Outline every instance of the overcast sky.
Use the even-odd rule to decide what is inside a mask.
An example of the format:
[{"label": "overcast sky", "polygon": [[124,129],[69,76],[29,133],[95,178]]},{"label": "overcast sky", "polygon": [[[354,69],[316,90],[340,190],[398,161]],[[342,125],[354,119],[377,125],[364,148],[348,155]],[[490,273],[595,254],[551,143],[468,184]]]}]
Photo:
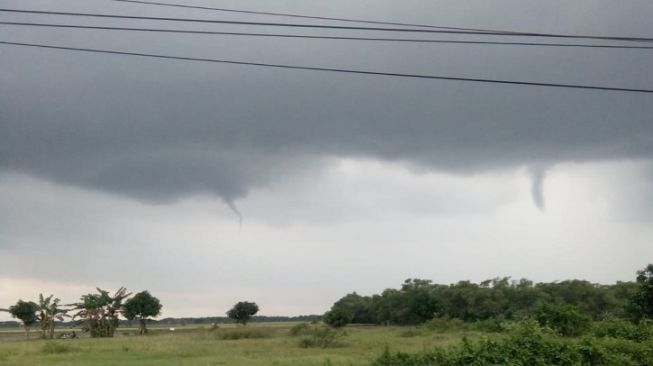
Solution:
[{"label": "overcast sky", "polygon": [[[70,303],[97,286],[150,291],[164,303],[164,316],[221,316],[236,300],[256,301],[266,315],[292,315],[325,312],[336,299],[351,291],[369,295],[400,284],[405,278],[428,278],[440,283],[508,276],[544,281],[578,278],[604,283],[634,279],[634,272],[653,260],[653,94],[409,79],[186,62],[0,45],[0,308],[50,292]],[[20,42],[254,62],[420,74],[653,89],[652,50],[395,43],[162,34],[92,30],[44,29],[0,25],[0,41]],[[241,1],[195,0],[197,5],[463,27],[555,33],[653,37],[651,1],[498,1]],[[312,23],[325,22],[162,7],[107,1],[7,1],[0,1],[4,8],[233,20]],[[371,32],[277,29],[9,14],[0,12],[0,20],[76,24],[332,35],[393,36]],[[474,36],[400,34],[404,37],[473,40]]]}]

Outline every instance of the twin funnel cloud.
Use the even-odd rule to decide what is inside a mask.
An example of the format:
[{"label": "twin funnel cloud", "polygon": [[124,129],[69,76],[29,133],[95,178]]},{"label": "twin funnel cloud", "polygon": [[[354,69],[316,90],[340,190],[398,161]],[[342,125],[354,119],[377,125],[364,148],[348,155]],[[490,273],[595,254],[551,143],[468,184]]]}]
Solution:
[{"label": "twin funnel cloud", "polygon": [[[543,213],[545,209],[545,201],[543,189],[543,185],[546,175],[546,168],[542,166],[532,166],[528,168],[531,178],[531,194],[534,205]],[[239,229],[242,230],[243,217],[241,213],[238,209],[233,199],[224,199],[225,202],[232,211],[238,218],[239,222]]]}]

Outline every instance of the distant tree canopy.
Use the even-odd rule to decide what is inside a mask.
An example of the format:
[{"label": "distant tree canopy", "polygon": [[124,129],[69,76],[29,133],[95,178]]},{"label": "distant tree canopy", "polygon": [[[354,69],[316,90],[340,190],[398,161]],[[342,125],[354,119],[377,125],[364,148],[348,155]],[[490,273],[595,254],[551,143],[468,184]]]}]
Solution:
[{"label": "distant tree canopy", "polygon": [[[462,281],[449,285],[434,284],[430,280],[416,279],[407,279],[399,289],[386,289],[382,293],[369,296],[362,296],[355,293],[349,294],[337,301],[323,317],[324,322],[336,327],[349,323],[388,324],[406,325],[422,323],[435,317],[457,318],[466,321],[478,321],[492,318],[505,319],[518,319],[528,316],[533,317],[538,310],[549,315],[549,322],[556,315],[568,317],[565,321],[583,323],[585,319],[575,318],[576,313],[591,319],[601,319],[607,316],[623,317],[627,315],[625,304],[638,292],[634,306],[642,314],[653,316],[653,264],[644,271],[640,271],[637,282],[619,282],[613,285],[601,285],[579,280],[535,284],[528,280],[511,281],[509,277],[490,279],[477,284],[469,281]],[[569,305],[570,307],[550,307],[543,311],[542,305]]]},{"label": "distant tree canopy", "polygon": [[146,322],[149,317],[155,317],[160,314],[162,306],[159,300],[151,295],[147,290],[142,292],[138,293],[131,298],[127,300],[123,306],[122,311],[123,316],[129,320],[132,320],[138,317],[139,323],[139,334],[144,335],[147,331]]},{"label": "distant tree canopy", "polygon": [[24,328],[26,337],[29,337],[29,332],[32,325],[36,323],[38,319],[36,313],[38,309],[38,305],[36,303],[29,301],[18,300],[16,304],[8,308],[8,312],[13,316],[11,317],[21,320]]},{"label": "distant tree canopy", "polygon": [[232,319],[236,322],[245,325],[251,318],[254,315],[260,310],[257,304],[252,302],[237,302],[227,313],[228,317]]}]

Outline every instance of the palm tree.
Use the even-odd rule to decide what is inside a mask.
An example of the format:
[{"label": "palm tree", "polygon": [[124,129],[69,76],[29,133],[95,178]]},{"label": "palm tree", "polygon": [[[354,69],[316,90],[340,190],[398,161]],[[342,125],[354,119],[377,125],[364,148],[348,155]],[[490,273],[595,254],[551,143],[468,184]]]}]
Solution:
[{"label": "palm tree", "polygon": [[42,338],[47,338],[54,339],[55,320],[63,321],[65,317],[68,317],[67,313],[69,310],[61,308],[59,306],[60,299],[56,298],[52,295],[45,297],[41,294],[39,294],[38,314],[37,317],[41,325],[42,334]]},{"label": "palm tree", "polygon": [[111,297],[108,291],[97,288],[99,294],[88,294],[81,297],[81,303],[72,304],[77,313],[72,317],[84,319],[86,323],[85,330],[90,332],[91,337],[113,337],[115,330],[118,325],[118,318],[122,305],[123,300],[131,295],[123,286]]}]

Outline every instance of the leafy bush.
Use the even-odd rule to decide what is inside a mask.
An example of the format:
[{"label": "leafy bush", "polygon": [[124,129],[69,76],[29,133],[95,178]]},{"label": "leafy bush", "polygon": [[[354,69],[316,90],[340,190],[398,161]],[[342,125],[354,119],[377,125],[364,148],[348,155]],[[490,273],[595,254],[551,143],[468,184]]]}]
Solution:
[{"label": "leafy bush", "polygon": [[591,326],[591,319],[576,307],[565,304],[546,304],[539,307],[535,313],[535,319],[543,326],[547,326],[564,336],[578,336],[587,332]]},{"label": "leafy bush", "polygon": [[299,346],[303,348],[326,348],[333,347],[338,345],[339,340],[345,336],[345,332],[341,330],[328,327],[319,327],[312,330],[309,336],[302,338],[299,342]]},{"label": "leafy bush", "polygon": [[447,350],[440,349],[430,352],[411,354],[401,352],[393,353],[387,350],[372,364],[376,366],[462,366],[471,365],[475,366],[494,365],[526,366],[653,366],[653,343],[640,343],[617,339],[601,339],[590,337],[579,340],[570,340],[549,334],[535,322],[524,321],[507,337],[496,339],[484,339],[474,343],[464,339],[462,345]]},{"label": "leafy bush", "polygon": [[620,320],[607,320],[594,323],[593,334],[597,337],[608,337],[629,340],[637,342],[643,342],[653,340],[653,321],[649,320],[643,320],[636,324],[628,321]]},{"label": "leafy bush", "polygon": [[250,339],[257,339],[271,337],[273,332],[269,329],[264,329],[248,328],[246,329],[238,329],[230,330],[223,332],[218,335],[220,339],[227,340]]}]

